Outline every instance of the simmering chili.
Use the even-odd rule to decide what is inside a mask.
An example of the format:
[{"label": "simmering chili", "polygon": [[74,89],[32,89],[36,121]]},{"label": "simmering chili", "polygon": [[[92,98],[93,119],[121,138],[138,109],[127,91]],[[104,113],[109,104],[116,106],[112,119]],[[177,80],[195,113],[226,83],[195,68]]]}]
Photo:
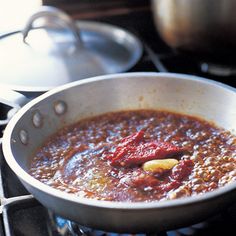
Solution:
[{"label": "simmering chili", "polygon": [[149,201],[173,199],[204,193],[215,189],[236,180],[236,137],[229,132],[216,126],[211,123],[196,117],[166,111],[144,110],[135,110],[133,111],[125,111],[113,112],[82,120],[75,124],[64,128],[48,139],[42,147],[36,152],[31,165],[30,174],[40,181],[57,189],[83,197],[103,200],[136,202],[141,201]]}]

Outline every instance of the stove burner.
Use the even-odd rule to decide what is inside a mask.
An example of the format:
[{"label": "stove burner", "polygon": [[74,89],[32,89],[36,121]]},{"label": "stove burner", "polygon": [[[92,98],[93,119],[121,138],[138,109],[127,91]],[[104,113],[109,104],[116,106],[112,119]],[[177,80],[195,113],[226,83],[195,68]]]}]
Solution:
[{"label": "stove burner", "polygon": [[203,73],[209,74],[214,76],[225,77],[236,75],[236,68],[231,66],[221,65],[212,63],[204,62],[200,64],[200,68]]},{"label": "stove burner", "polygon": [[118,233],[106,232],[82,226],[74,222],[56,215],[49,210],[47,211],[48,219],[48,227],[50,230],[50,236],[206,236],[213,235],[217,236],[222,235],[235,235],[230,233],[234,232],[234,227],[236,216],[236,204],[233,205],[226,209],[220,213],[209,218],[205,221],[186,227],[172,230],[149,234],[139,233],[141,234],[122,234]]},{"label": "stove burner", "polygon": [[[49,211],[50,223],[50,227],[54,228],[58,234],[55,234],[55,236],[147,236],[151,234],[122,234],[118,233],[106,232],[99,230],[97,230],[82,226],[72,221],[63,218],[53,214],[53,213]],[[197,235],[198,231],[207,228],[207,224],[206,222],[202,222],[185,228],[182,228],[170,231],[162,232],[152,234],[150,235],[157,236],[192,236]]]}]

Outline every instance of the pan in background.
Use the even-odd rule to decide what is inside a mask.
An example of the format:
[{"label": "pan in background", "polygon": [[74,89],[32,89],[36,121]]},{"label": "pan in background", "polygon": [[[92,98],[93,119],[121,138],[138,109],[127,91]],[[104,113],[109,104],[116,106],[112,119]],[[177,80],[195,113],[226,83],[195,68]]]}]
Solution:
[{"label": "pan in background", "polygon": [[236,0],[190,0],[152,0],[152,11],[157,31],[166,44],[180,52],[188,54],[197,59],[217,64],[235,65],[236,45],[236,13],[235,15],[236,4]]}]

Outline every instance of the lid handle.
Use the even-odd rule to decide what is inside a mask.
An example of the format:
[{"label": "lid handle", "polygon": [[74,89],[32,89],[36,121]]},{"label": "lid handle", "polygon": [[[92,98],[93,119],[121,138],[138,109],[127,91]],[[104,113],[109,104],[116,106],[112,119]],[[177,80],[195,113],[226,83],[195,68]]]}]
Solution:
[{"label": "lid handle", "polygon": [[79,30],[77,26],[76,26],[74,22],[69,15],[62,11],[57,8],[49,6],[41,6],[39,10],[30,17],[27,22],[24,29],[22,31],[23,37],[23,41],[27,44],[26,39],[30,30],[33,29],[33,22],[39,18],[43,18],[44,17],[52,20],[53,23],[65,26],[67,28],[72,32],[76,40],[76,45],[80,47],[82,47],[82,42]]}]

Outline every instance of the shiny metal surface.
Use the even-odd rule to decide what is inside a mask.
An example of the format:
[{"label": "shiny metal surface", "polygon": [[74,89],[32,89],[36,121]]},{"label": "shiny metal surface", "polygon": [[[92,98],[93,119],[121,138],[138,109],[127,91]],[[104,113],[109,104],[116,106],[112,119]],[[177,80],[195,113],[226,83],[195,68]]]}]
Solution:
[{"label": "shiny metal surface", "polygon": [[46,18],[49,22],[47,23],[56,24],[60,26],[64,26],[72,32],[75,38],[75,42],[79,48],[80,47],[82,46],[82,43],[79,30],[76,26],[73,20],[66,14],[62,11],[54,7],[48,6],[42,6],[42,7],[30,17],[26,23],[25,28],[22,30],[23,42],[27,43],[27,37],[29,33],[34,27],[33,25],[35,21],[36,21],[40,18]]},{"label": "shiny metal surface", "polygon": [[7,87],[0,85],[0,103],[4,104],[13,108],[8,112],[8,115],[6,119],[4,120],[0,120],[0,126],[5,126],[16,112],[18,111],[20,107],[24,105],[30,100],[23,95],[21,94],[8,89]]},{"label": "shiny metal surface", "polygon": [[157,30],[160,35],[167,44],[172,47],[187,52],[191,52],[196,55],[200,55],[203,57],[208,57],[213,60],[221,60],[223,56],[226,61],[227,57],[235,55],[236,49],[236,16],[235,12],[236,6],[236,1],[232,0],[190,0],[152,0],[152,8]]},{"label": "shiny metal surface", "polygon": [[[129,32],[121,28],[111,25],[88,21],[74,22],[64,13],[52,7],[42,7],[44,8],[30,18],[22,32],[17,32],[1,37],[0,42],[0,50],[5,59],[0,61],[0,83],[15,90],[26,92],[44,92],[60,85],[86,78],[99,75],[117,73],[127,71],[135,65],[142,55],[142,44],[136,36]],[[32,29],[33,25],[41,19],[46,20],[46,24],[37,28]]]},{"label": "shiny metal surface", "polygon": [[[145,232],[156,232],[175,228],[199,222],[214,213],[223,209],[235,200],[236,194],[236,182],[209,193],[201,195],[174,200],[146,203],[135,203],[103,201],[81,198],[52,188],[38,181],[27,173],[29,162],[35,149],[40,146],[45,139],[63,126],[74,122],[82,118],[116,110],[149,108],[156,109],[165,109],[202,117],[236,133],[236,90],[225,85],[202,78],[188,75],[165,73],[126,73],[95,77],[79,81],[56,88],[40,96],[28,103],[11,119],[4,133],[3,142],[3,150],[6,161],[11,168],[21,180],[25,187],[45,206],[60,216],[73,220],[82,225],[110,232],[136,233]],[[54,109],[54,105],[58,100],[67,106],[67,111],[58,116]],[[40,112],[44,122],[40,127],[34,125],[33,118],[35,111]],[[27,134],[27,142],[21,142],[19,134],[23,129]]]}]

